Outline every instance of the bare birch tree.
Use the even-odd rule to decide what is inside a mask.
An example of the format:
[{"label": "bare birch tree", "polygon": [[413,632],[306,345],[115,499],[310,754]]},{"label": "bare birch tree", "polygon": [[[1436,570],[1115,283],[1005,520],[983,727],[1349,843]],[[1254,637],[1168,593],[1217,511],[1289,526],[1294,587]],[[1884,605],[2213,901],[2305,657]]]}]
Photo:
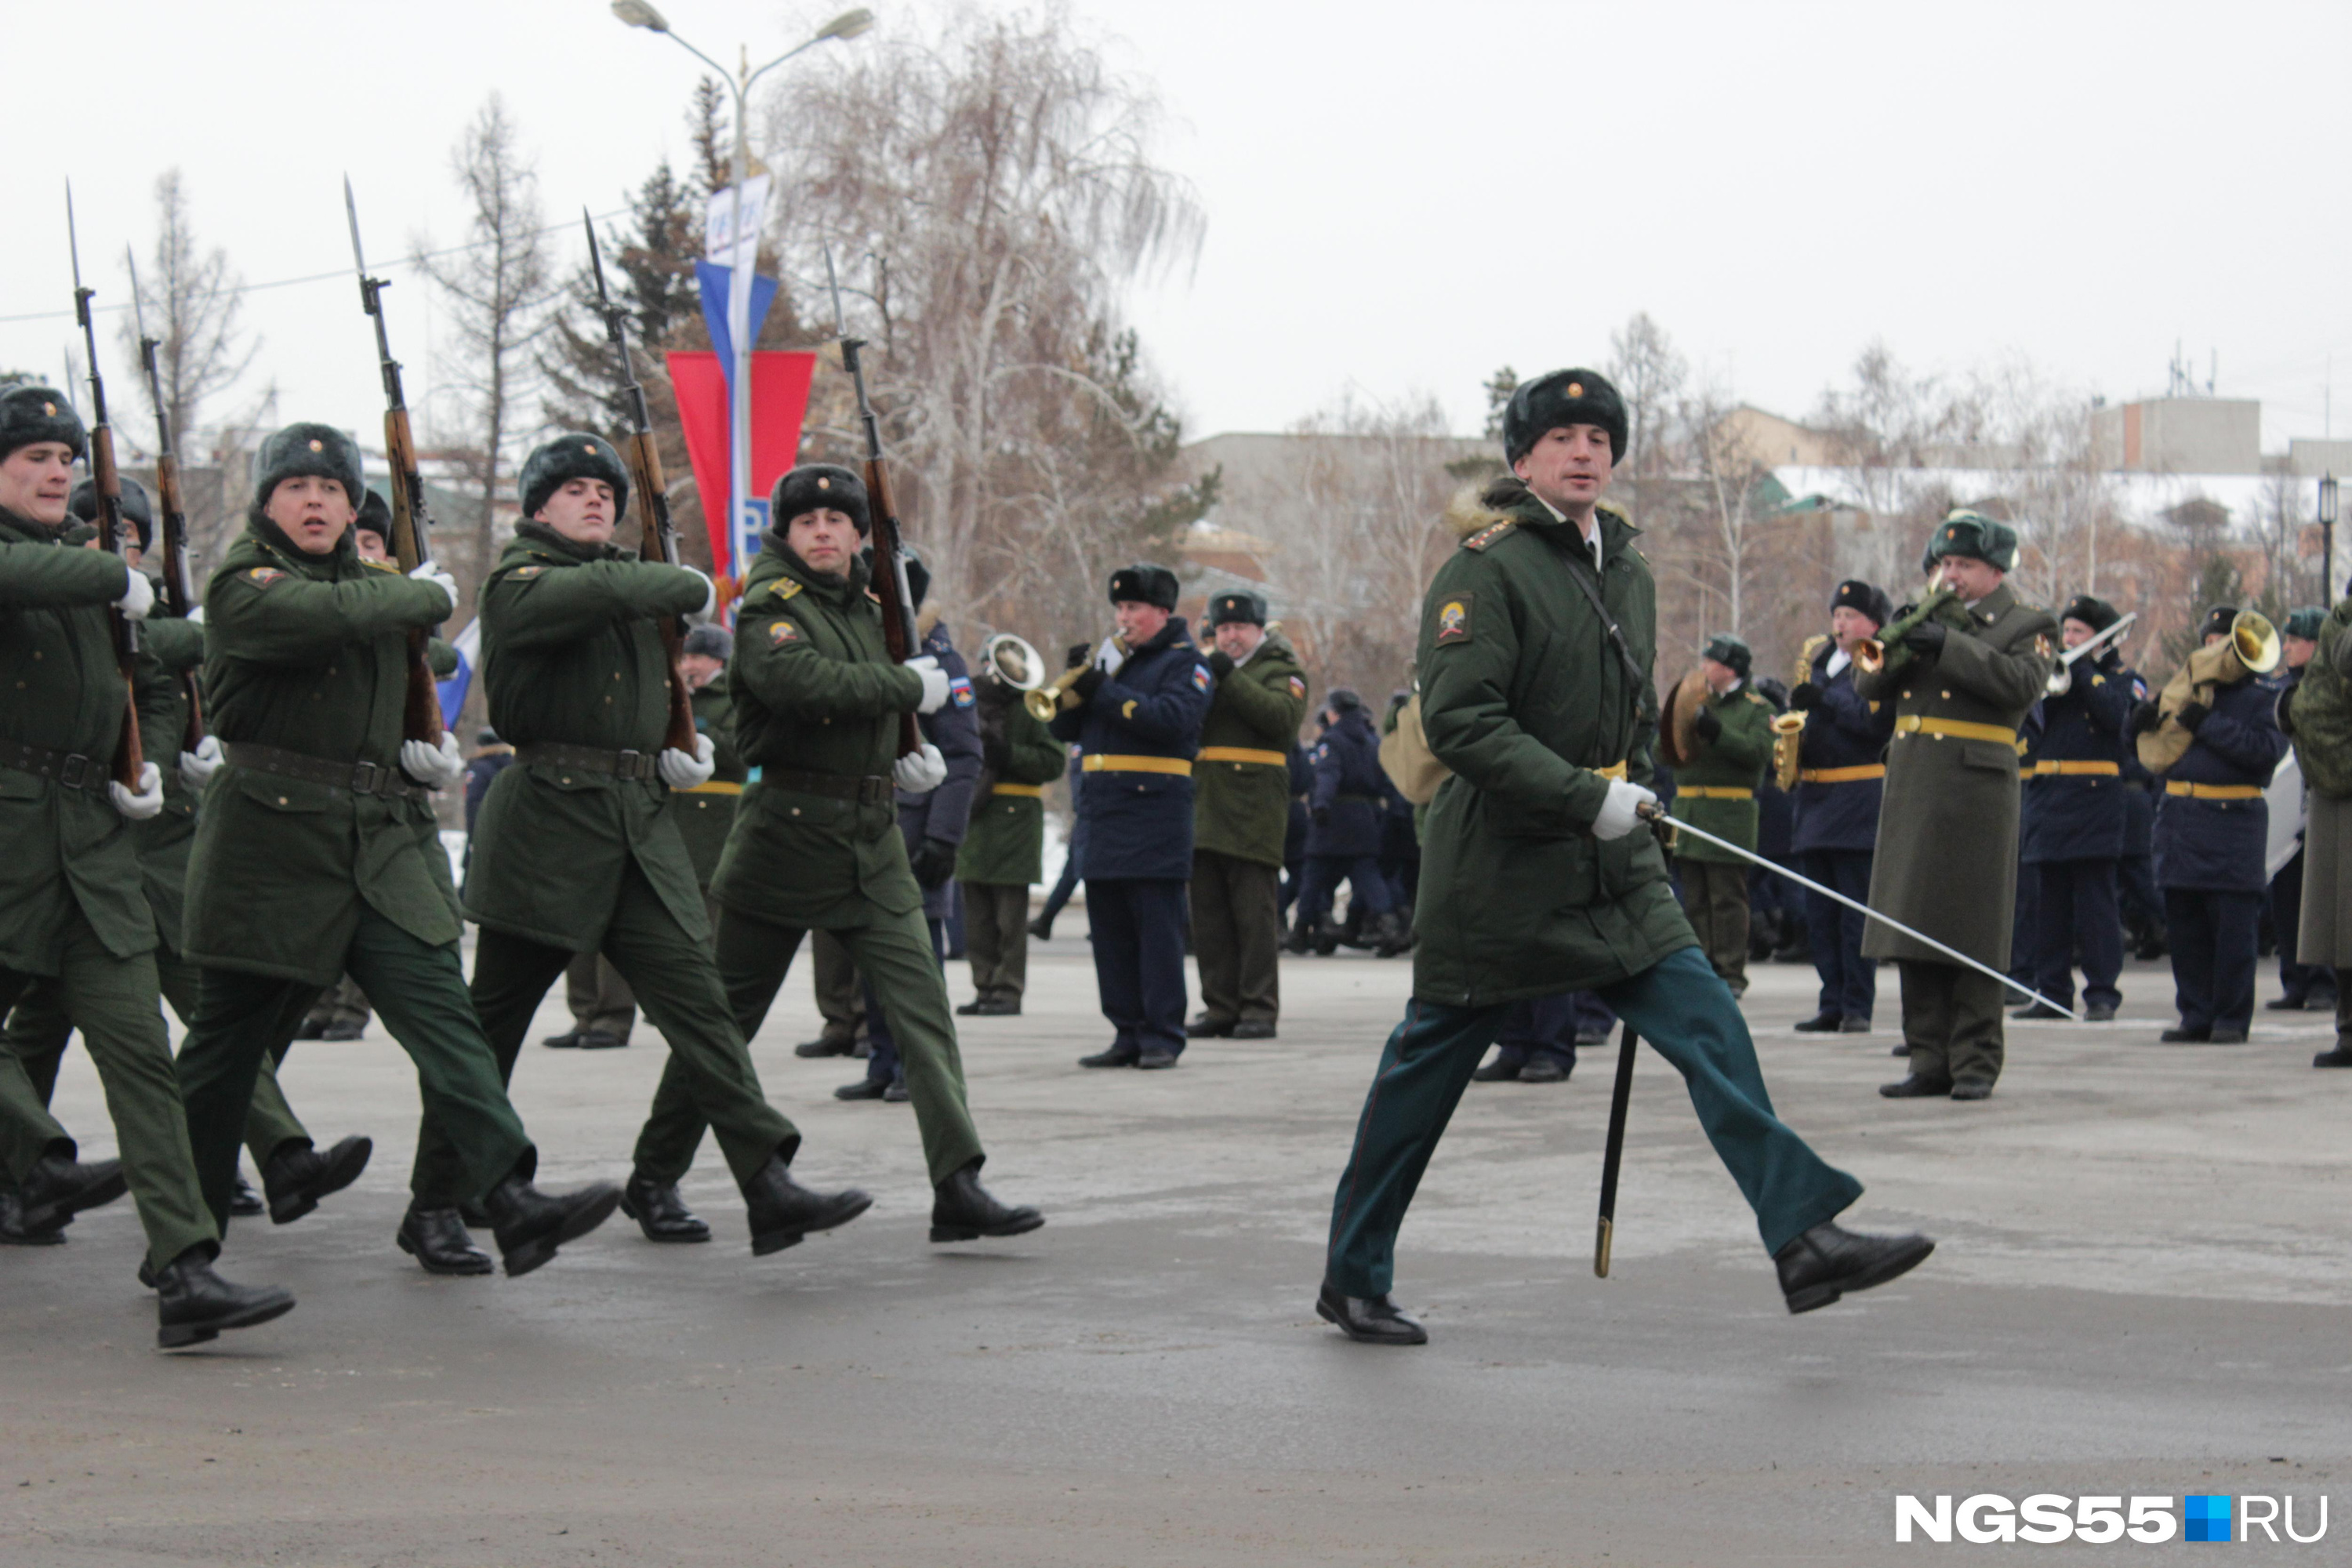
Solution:
[{"label": "bare birch tree", "polygon": [[[165,420],[175,449],[182,449],[205,402],[234,386],[249,369],[260,342],[240,325],[242,281],[220,247],[205,247],[196,236],[182,174],[175,166],[158,176],[153,188],[157,232],[148,265],[139,274],[140,302],[147,328],[158,338],[157,363]],[[125,315],[120,331],[143,405],[145,401],[136,316]]]}]

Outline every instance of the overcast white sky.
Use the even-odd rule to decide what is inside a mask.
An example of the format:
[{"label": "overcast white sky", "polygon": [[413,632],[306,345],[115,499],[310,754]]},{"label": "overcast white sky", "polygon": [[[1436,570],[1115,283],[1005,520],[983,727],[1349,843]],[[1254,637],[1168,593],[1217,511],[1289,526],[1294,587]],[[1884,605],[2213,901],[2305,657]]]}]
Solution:
[{"label": "overcast white sky", "polygon": [[[1954,371],[2023,355],[2053,381],[2117,399],[2160,391],[2176,338],[2200,369],[2218,353],[2220,393],[2263,400],[2265,446],[2319,432],[2331,353],[2352,392],[2341,61],[2352,57],[2352,8],[2340,5],[1502,3],[1311,5],[1276,0],[1075,0],[1071,10],[1171,111],[1165,161],[1194,183],[1209,220],[1199,268],[1139,293],[1133,314],[1196,434],[1282,427],[1349,389],[1375,399],[1433,392],[1464,433],[1482,416],[1478,381],[1506,361],[1523,373],[1606,357],[1609,331],[1642,309],[1736,396],[1801,416],[1875,336],[1913,366]],[[49,16],[33,50],[17,7],[9,79],[0,318],[70,307],[61,180],[74,178],[86,272],[106,303],[123,302],[122,245],[149,246],[153,175],[181,166],[202,228],[255,283],[346,267],[340,176],[353,176],[372,251],[392,259],[421,234],[448,244],[464,222],[446,153],[486,93],[501,90],[537,157],[550,219],[616,207],[662,153],[686,163],[682,106],[700,67],[675,44],[614,22],[604,0],[87,0]],[[374,431],[380,414],[368,332],[348,278],[251,293],[247,310],[285,414]],[[675,28],[722,59],[748,41],[756,63],[795,43],[838,5],[660,0]],[[0,321],[0,363],[59,375],[69,319]],[[404,271],[389,297],[396,345],[425,378],[426,287]],[[131,436],[149,428],[119,353],[109,389]],[[921,26],[929,12],[876,0],[883,29]]]}]

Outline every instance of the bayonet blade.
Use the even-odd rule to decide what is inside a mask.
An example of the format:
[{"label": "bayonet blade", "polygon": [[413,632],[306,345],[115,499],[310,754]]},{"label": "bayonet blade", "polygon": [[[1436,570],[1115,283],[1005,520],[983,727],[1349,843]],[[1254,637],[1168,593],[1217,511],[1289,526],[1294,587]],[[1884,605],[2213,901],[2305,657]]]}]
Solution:
[{"label": "bayonet blade", "polygon": [[70,184],[68,179],[66,184],[66,203],[68,210],[69,249],[75,294],[78,324],[87,328],[91,325],[88,302],[94,292],[83,287],[79,265],[78,231]]},{"label": "bayonet blade", "polygon": [[846,341],[847,335],[840,290],[833,256],[828,242],[823,247],[828,279],[828,284],[835,321],[837,340]]},{"label": "bayonet blade", "polygon": [[347,214],[357,270],[363,281],[368,277],[356,208],[355,196],[347,173],[343,179],[346,199]]},{"label": "bayonet blade", "polygon": [[592,268],[599,299],[600,309],[609,312],[612,309],[604,274],[601,260],[601,252],[592,216],[583,205],[583,216],[591,257]]}]

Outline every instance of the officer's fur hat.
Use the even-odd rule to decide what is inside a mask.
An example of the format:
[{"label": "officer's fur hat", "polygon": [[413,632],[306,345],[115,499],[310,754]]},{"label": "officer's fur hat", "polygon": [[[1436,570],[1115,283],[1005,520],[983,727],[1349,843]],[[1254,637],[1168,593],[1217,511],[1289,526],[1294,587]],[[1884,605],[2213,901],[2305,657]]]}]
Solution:
[{"label": "officer's fur hat", "polygon": [[354,508],[362,502],[364,493],[360,449],[355,441],[338,428],[312,422],[296,422],[265,438],[253,459],[253,495],[257,507],[266,507],[278,484],[286,479],[305,477],[330,479],[341,484]]},{"label": "officer's fur hat", "polygon": [[614,489],[615,519],[626,510],[630,486],[627,470],[616,449],[603,437],[586,432],[567,432],[538,447],[525,460],[519,480],[522,517],[533,519],[555,492],[575,479],[602,479]]},{"label": "officer's fur hat", "polygon": [[1267,619],[1267,605],[1264,595],[1252,591],[1242,590],[1214,595],[1208,602],[1204,623],[1212,627],[1229,622],[1264,626]]},{"label": "officer's fur hat", "polygon": [[[125,476],[120,478],[121,512],[132,526],[139,548],[143,552],[152,548],[153,515],[148,491],[136,480]],[[75,486],[68,500],[68,514],[85,522],[97,523],[100,513],[95,480],[84,479]]]},{"label": "officer's fur hat", "polygon": [[2316,641],[2328,612],[2321,606],[2301,606],[2291,611],[2282,630],[2284,636],[2308,641]]},{"label": "officer's fur hat", "polygon": [[2229,635],[2239,610],[2235,605],[2219,605],[2210,608],[2200,628],[2200,638]]},{"label": "officer's fur hat", "polygon": [[1931,536],[1923,558],[1922,572],[1931,572],[1938,560],[1953,556],[1980,560],[2006,574],[2014,568],[2019,541],[2015,529],[1973,510],[1955,509]]},{"label": "officer's fur hat", "polygon": [[687,655],[707,657],[725,660],[730,658],[733,648],[733,637],[730,630],[716,625],[697,626],[689,630],[683,640],[681,652]]},{"label": "officer's fur hat", "polygon": [[392,512],[389,503],[382,494],[370,488],[361,500],[353,529],[373,532],[389,547],[392,530]]},{"label": "officer's fur hat", "polygon": [[771,524],[782,533],[796,517],[820,510],[836,510],[851,517],[862,536],[870,532],[871,521],[867,493],[861,479],[848,468],[831,464],[803,464],[780,477],[771,494]]},{"label": "officer's fur hat", "polygon": [[2094,633],[2105,631],[2120,618],[2120,614],[2109,604],[2090,595],[2081,595],[2069,601],[2062,613],[2061,620],[2074,620],[2089,626]]},{"label": "officer's fur hat", "polygon": [[1334,687],[1327,694],[1324,709],[1341,716],[1360,710],[1363,706],[1360,697],[1353,689],[1343,687]]},{"label": "officer's fur hat", "polygon": [[1727,633],[1711,634],[1702,651],[1703,657],[1729,667],[1743,680],[1749,677],[1752,668],[1752,650],[1743,639]]},{"label": "officer's fur hat", "polygon": [[[919,610],[926,600],[932,577],[917,550],[902,544],[906,559],[908,588],[912,600],[909,609]],[[870,574],[877,570],[873,550],[869,547],[861,553]]]},{"label": "officer's fur hat", "polygon": [[21,384],[0,391],[0,459],[35,442],[59,442],[68,446],[76,458],[83,457],[87,447],[86,430],[67,395],[45,385]]},{"label": "officer's fur hat", "polygon": [[1115,571],[1110,579],[1108,598],[1113,605],[1125,601],[1143,602],[1171,612],[1175,609],[1179,597],[1179,583],[1174,572],[1163,567],[1148,563],[1139,563]]},{"label": "officer's fur hat", "polygon": [[1548,431],[1579,423],[1599,426],[1610,435],[1612,466],[1623,464],[1628,453],[1628,416],[1619,392],[1603,377],[1590,370],[1570,369],[1551,373],[1517,387],[1506,407],[1503,419],[1503,438],[1507,464],[1515,466]]},{"label": "officer's fur hat", "polygon": [[1839,583],[1832,598],[1830,609],[1849,608],[1864,616],[1875,627],[1883,627],[1891,617],[1891,608],[1887,595],[1867,581],[1856,579]]}]

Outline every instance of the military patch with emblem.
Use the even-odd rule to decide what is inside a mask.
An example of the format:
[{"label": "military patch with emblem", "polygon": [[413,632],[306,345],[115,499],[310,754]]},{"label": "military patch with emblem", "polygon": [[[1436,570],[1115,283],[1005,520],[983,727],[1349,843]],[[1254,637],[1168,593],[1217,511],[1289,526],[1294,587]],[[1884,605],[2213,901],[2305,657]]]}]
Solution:
[{"label": "military patch with emblem", "polygon": [[952,704],[960,708],[969,708],[973,706],[976,699],[972,683],[968,677],[953,677],[950,682],[950,694]]},{"label": "military patch with emblem", "polygon": [[284,571],[268,566],[259,566],[249,569],[246,576],[258,586],[266,587],[288,575]]},{"label": "military patch with emblem", "polygon": [[795,625],[788,619],[780,618],[771,624],[770,633],[772,647],[779,647],[790,642],[800,640],[800,634]]},{"label": "military patch with emblem", "polygon": [[1288,677],[1287,684],[1292,695],[1302,700],[1307,695],[1307,686],[1302,677],[1296,675]]},{"label": "military patch with emblem", "polygon": [[1204,666],[1196,664],[1192,670],[1192,682],[1196,690],[1205,693],[1211,689],[1213,682],[1210,673]]},{"label": "military patch with emblem", "polygon": [[1514,521],[1506,520],[1481,530],[1464,541],[1464,548],[1483,552],[1494,543],[1515,530],[1517,526]]},{"label": "military patch with emblem", "polygon": [[1439,607],[1435,642],[1439,647],[1466,642],[1471,639],[1474,595],[1469,592],[1460,592],[1448,596]]}]

